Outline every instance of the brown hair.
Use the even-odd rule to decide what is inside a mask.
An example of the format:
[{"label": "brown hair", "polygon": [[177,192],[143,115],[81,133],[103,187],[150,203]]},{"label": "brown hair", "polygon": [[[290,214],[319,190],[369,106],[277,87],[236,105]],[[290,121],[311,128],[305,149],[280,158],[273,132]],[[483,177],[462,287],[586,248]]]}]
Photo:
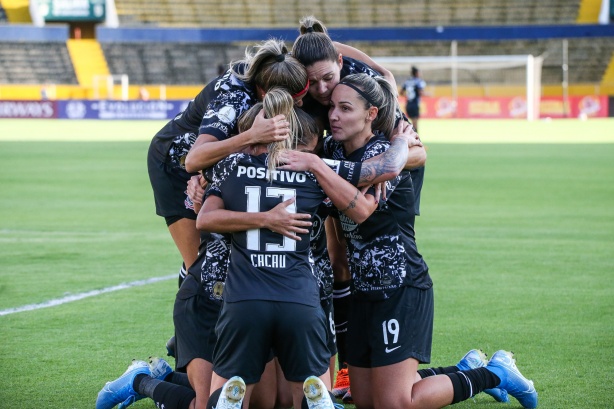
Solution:
[{"label": "brown hair", "polygon": [[300,34],[293,44],[292,55],[298,59],[306,68],[317,62],[324,61],[331,61],[336,62],[338,58],[339,53],[328,35],[326,27],[318,20],[313,16],[308,16],[301,19],[299,30]]}]

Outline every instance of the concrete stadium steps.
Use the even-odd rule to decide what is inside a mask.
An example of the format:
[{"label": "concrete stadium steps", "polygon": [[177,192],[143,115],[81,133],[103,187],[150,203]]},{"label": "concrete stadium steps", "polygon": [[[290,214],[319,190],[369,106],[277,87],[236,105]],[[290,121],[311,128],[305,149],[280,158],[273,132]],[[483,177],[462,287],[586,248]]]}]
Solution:
[{"label": "concrete stadium steps", "polygon": [[[115,0],[120,22],[123,26],[148,25],[183,27],[296,27],[301,16],[313,14],[329,27],[396,27],[488,25],[572,24],[576,22],[581,0],[517,0],[511,1],[488,0],[379,0],[375,3],[371,0],[273,0],[222,2],[215,0],[188,0],[181,2],[181,6],[170,0]],[[582,0],[583,4],[587,2],[600,0]]]},{"label": "concrete stadium steps", "polygon": [[65,44],[56,42],[0,42],[0,83],[13,84],[42,84],[48,82],[52,83],[73,84],[77,83],[71,60]]},{"label": "concrete stadium steps", "polygon": [[78,81],[80,85],[88,87],[92,86],[94,81],[94,76],[101,75],[108,75],[110,74],[104,54],[98,41],[86,39],[71,39],[67,41],[67,45]]},{"label": "concrete stadium steps", "polygon": [[29,0],[0,0],[0,3],[6,15],[8,22],[13,23],[31,23],[32,21],[30,14],[29,7]]},{"label": "concrete stadium steps", "polygon": [[185,85],[202,84],[203,86],[217,76],[217,67],[221,64],[226,66],[231,61],[240,59],[244,56],[245,48],[241,46],[224,44],[176,43],[102,43],[101,45],[109,65],[110,72],[115,75],[127,74],[131,84],[152,84]]},{"label": "concrete stadium steps", "polygon": [[[598,19],[600,11],[601,5],[602,0],[580,0],[580,5],[577,17],[576,22],[580,24],[594,24],[598,23]],[[606,0],[604,1],[610,1]]]}]

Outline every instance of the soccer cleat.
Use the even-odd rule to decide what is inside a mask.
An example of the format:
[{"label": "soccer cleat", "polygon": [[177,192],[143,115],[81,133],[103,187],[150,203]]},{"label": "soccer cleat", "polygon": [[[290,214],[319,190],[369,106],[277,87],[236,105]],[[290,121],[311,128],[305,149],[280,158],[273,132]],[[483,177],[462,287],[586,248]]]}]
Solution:
[{"label": "soccer cleat", "polygon": [[96,409],[110,409],[121,403],[121,407],[124,408],[145,397],[140,395],[133,389],[133,382],[135,377],[139,374],[151,375],[149,365],[143,361],[133,360],[131,364],[127,369],[120,377],[113,381],[107,382],[98,394],[96,402]]},{"label": "soccer cleat", "polygon": [[304,394],[306,398],[309,409],[333,409],[335,408],[329,393],[324,384],[317,376],[310,376],[304,381],[303,388]]},{"label": "soccer cleat", "polygon": [[348,390],[344,396],[343,395],[342,401],[346,404],[353,404],[354,402],[351,393],[351,389],[348,389]]},{"label": "soccer cleat", "polygon": [[466,353],[456,366],[460,370],[468,370],[482,367],[486,366],[487,362],[487,358],[485,353],[481,350],[473,349]]},{"label": "soccer cleat", "polygon": [[221,392],[215,409],[241,409],[243,400],[246,390],[246,385],[241,377],[236,376],[229,379],[224,385]]},{"label": "soccer cleat", "polygon": [[488,369],[500,378],[501,382],[499,388],[503,389],[519,401],[524,408],[532,409],[537,407],[538,401],[538,397],[532,381],[525,378],[520,372],[516,366],[513,353],[503,350],[499,350],[493,354],[486,367]]},{"label": "soccer cleat", "polygon": [[161,358],[155,357],[150,356],[148,362],[151,374],[152,377],[159,380],[163,380],[174,371],[167,361]]},{"label": "soccer cleat", "polygon": [[176,344],[176,337],[174,336],[172,336],[167,342],[166,344],[167,356],[172,356],[170,357],[176,358],[175,354]]},{"label": "soccer cleat", "polygon": [[347,367],[338,371],[336,375],[336,379],[331,392],[335,398],[340,399],[346,394],[350,387],[350,381]]},{"label": "soccer cleat", "polygon": [[[459,370],[466,370],[478,368],[486,366],[488,361],[485,353],[481,350],[473,349],[466,354],[459,362],[456,366]],[[504,390],[499,388],[493,388],[484,390],[484,394],[485,393],[493,397],[498,402],[508,403],[509,401],[508,393]]]}]

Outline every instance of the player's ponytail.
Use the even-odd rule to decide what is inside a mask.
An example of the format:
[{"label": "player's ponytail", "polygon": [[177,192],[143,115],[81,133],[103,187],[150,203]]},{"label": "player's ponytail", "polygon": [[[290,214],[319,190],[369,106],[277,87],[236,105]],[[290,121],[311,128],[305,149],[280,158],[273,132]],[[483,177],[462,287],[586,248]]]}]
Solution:
[{"label": "player's ponytail", "polygon": [[279,166],[279,154],[286,149],[296,149],[299,142],[300,126],[294,107],[294,101],[292,97],[286,90],[279,88],[273,88],[267,92],[263,100],[263,104],[264,114],[266,118],[272,118],[277,115],[284,115],[289,124],[289,137],[282,141],[270,143],[267,148],[269,153],[268,162],[269,175]]},{"label": "player's ponytail", "polygon": [[[270,39],[259,44],[254,48],[255,52],[253,53],[248,49],[246,49],[245,59],[232,63],[233,70],[238,78],[251,85],[260,87],[265,92],[274,87],[281,87],[288,90],[290,94],[297,95],[304,91],[306,86],[308,77],[305,68],[296,58],[289,54],[289,51],[282,40],[276,39]],[[242,74],[239,69],[234,68],[241,64],[245,65],[245,70]]]},{"label": "player's ponytail", "polygon": [[299,29],[300,35],[314,32],[328,34],[327,30],[324,24],[318,20],[312,15],[301,18],[299,22],[300,26]]},{"label": "player's ponytail", "polygon": [[317,62],[324,61],[330,61],[335,62],[338,60],[339,54],[328,34],[325,26],[313,16],[308,16],[300,20],[299,35],[295,41],[292,50],[292,55],[297,58],[306,68]]}]

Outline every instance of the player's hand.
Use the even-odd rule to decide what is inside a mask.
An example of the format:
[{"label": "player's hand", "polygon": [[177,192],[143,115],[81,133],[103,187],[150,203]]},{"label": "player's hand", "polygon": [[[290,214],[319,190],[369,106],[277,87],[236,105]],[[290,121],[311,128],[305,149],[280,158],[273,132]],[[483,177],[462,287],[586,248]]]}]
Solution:
[{"label": "player's hand", "polygon": [[204,196],[204,189],[207,184],[206,180],[203,176],[199,174],[191,177],[188,181],[187,186],[186,192],[188,196],[192,202],[194,206],[194,210],[197,214],[202,206]]},{"label": "player's hand", "polygon": [[297,151],[293,150],[285,150],[280,153],[279,158],[280,162],[284,164],[279,166],[278,165],[278,169],[286,170],[299,171],[310,171],[312,168],[314,160],[320,160],[318,156],[310,153]]},{"label": "player's hand", "polygon": [[309,232],[308,228],[312,225],[310,220],[312,215],[303,213],[289,213],[286,208],[295,202],[295,197],[294,197],[279,204],[267,212],[266,213],[270,216],[266,227],[270,230],[292,239],[300,241],[301,239],[297,234],[308,234]]},{"label": "player's hand", "polygon": [[278,115],[272,118],[268,119],[264,117],[264,110],[262,110],[256,117],[250,130],[252,133],[252,137],[251,144],[267,144],[284,140],[289,137],[290,129],[289,124],[284,115]]},{"label": "player's hand", "polygon": [[391,137],[391,141],[397,138],[402,138],[406,140],[408,144],[408,147],[417,146],[423,146],[419,136],[415,131],[410,123],[403,121],[399,121],[399,123],[392,133]]},{"label": "player's hand", "polygon": [[384,201],[388,200],[387,199],[387,182],[381,182],[375,185],[375,193],[376,193],[375,197],[376,203],[379,203],[380,199]]}]

